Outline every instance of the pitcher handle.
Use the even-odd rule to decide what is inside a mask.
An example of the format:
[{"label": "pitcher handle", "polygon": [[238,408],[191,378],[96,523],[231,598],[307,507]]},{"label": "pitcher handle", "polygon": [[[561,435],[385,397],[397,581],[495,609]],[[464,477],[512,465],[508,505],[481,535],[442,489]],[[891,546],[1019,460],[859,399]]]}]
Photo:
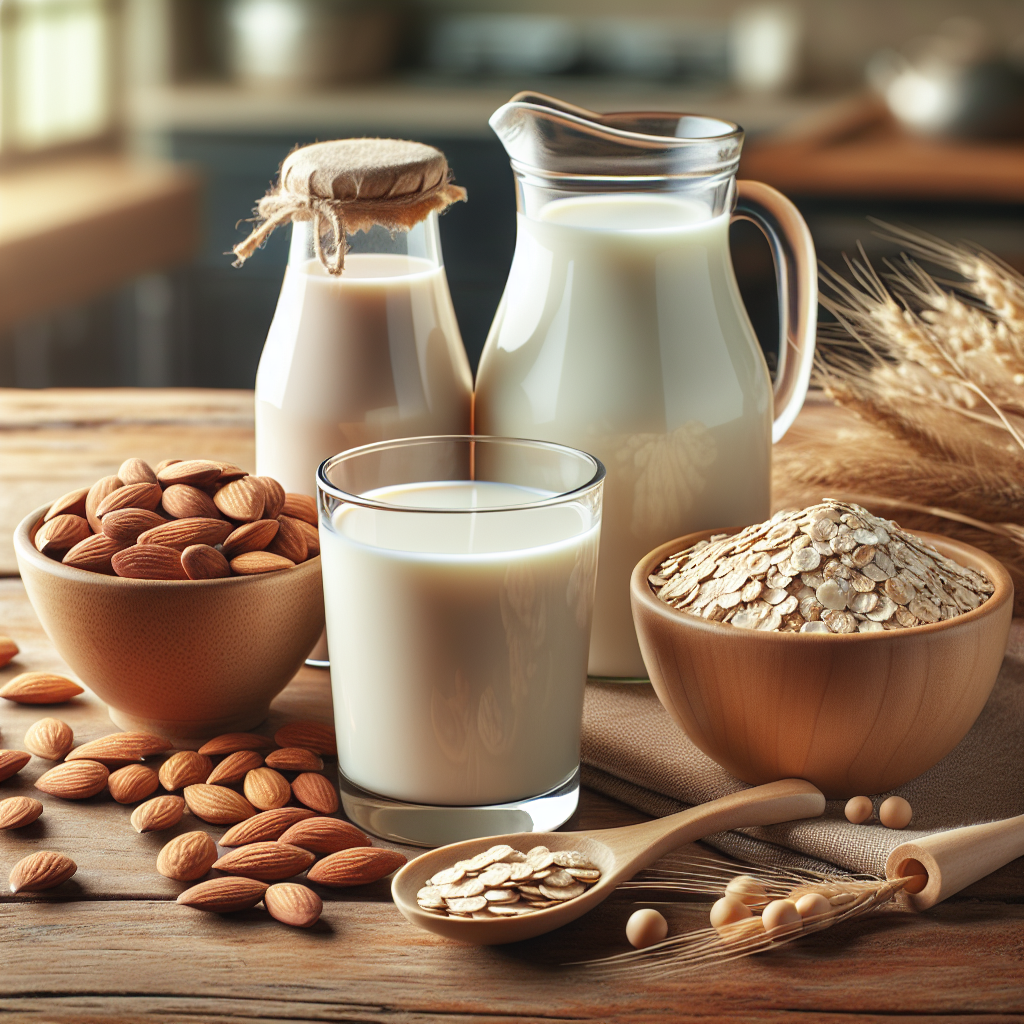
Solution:
[{"label": "pitcher handle", "polygon": [[773,443],[778,442],[793,423],[803,404],[807,391],[814,356],[817,316],[817,268],[814,244],[806,223],[794,204],[779,191],[761,182],[738,179],[736,211],[731,219],[752,221],[762,232],[770,244],[777,276],[780,332],[779,358],[774,388],[775,415],[772,434]]}]

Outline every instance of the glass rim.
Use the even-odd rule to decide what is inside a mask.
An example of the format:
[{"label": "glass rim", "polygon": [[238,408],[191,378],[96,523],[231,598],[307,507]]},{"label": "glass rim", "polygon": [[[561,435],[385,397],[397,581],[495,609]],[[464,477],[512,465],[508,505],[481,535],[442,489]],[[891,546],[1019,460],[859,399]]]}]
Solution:
[{"label": "glass rim", "polygon": [[[606,473],[604,464],[594,456],[580,449],[556,443],[532,439],[489,435],[454,434],[450,435],[427,435],[385,440],[351,448],[325,459],[317,469],[316,479],[318,494],[325,494],[343,502],[381,511],[415,513],[464,514],[523,511],[563,504],[595,489],[603,483]],[[326,471],[341,462],[361,455],[419,444],[439,441],[493,444],[498,443],[519,445],[578,456],[589,462],[594,470],[590,478],[580,486],[538,501],[473,508],[444,508],[390,503],[345,491],[331,483],[326,476]]]}]

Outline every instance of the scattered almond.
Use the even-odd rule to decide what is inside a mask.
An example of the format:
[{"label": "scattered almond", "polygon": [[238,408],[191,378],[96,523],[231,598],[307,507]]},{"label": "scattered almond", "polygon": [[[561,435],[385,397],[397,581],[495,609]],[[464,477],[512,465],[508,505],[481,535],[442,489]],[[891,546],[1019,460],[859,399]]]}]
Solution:
[{"label": "scattered almond", "polygon": [[307,556],[307,545],[304,530],[298,525],[300,521],[283,515],[278,517],[280,528],[274,539],[267,548],[268,551],[282,556],[297,564],[303,562]]},{"label": "scattered almond", "polygon": [[222,552],[229,559],[243,553],[265,549],[275,537],[279,529],[280,525],[276,519],[263,519],[243,524],[230,533],[222,545]]},{"label": "scattered almond", "polygon": [[298,847],[275,841],[271,842],[258,842],[237,847],[214,862],[213,868],[230,874],[267,881],[279,881],[294,876],[309,867],[315,859],[315,854]]},{"label": "scattered almond", "polygon": [[315,527],[318,521],[316,503],[314,498],[303,494],[287,493],[279,514],[299,519]]},{"label": "scattered almond", "polygon": [[157,476],[153,469],[143,460],[139,458],[129,458],[124,461],[118,471],[117,475],[124,484],[145,483],[157,483]]},{"label": "scattered almond", "polygon": [[131,815],[131,825],[140,833],[165,830],[176,826],[182,819],[185,808],[185,800],[179,796],[160,795],[138,806]]},{"label": "scattered almond", "polygon": [[53,704],[67,702],[73,697],[84,692],[82,687],[65,676],[46,672],[26,672],[13,678],[0,688],[0,697],[20,704]]},{"label": "scattered almond", "polygon": [[17,862],[11,870],[9,880],[11,893],[43,891],[55,887],[71,878],[77,872],[77,866],[74,861],[62,854],[51,851],[37,851]]},{"label": "scattered almond", "polygon": [[132,764],[112,772],[108,779],[108,788],[114,800],[122,804],[137,803],[151,796],[158,789],[159,782],[157,774],[153,769],[143,765]]},{"label": "scattered almond", "polygon": [[278,839],[282,842],[300,847],[316,854],[329,854],[357,847],[369,847],[371,843],[369,837],[347,821],[330,817],[313,817],[297,822],[288,828]]},{"label": "scattered almond", "polygon": [[264,759],[258,752],[250,750],[241,750],[230,754],[214,768],[205,780],[207,784],[229,785],[241,782],[250,771],[263,765]]},{"label": "scattered almond", "polygon": [[308,928],[315,924],[321,915],[323,907],[322,898],[306,886],[295,883],[278,883],[270,886],[263,895],[264,905],[271,916],[282,923],[295,927]]},{"label": "scattered almond", "polygon": [[109,775],[108,767],[93,760],[76,760],[62,763],[50,769],[36,780],[35,787],[41,791],[63,799],[74,800],[86,799],[96,795],[106,788]]},{"label": "scattered almond", "polygon": [[233,824],[251,817],[256,813],[256,809],[240,794],[223,786],[201,784],[188,785],[184,790],[184,798],[190,811],[203,820],[213,824]]},{"label": "scattered almond", "polygon": [[84,518],[86,517],[86,500],[90,487],[82,487],[66,493],[53,502],[44,516],[44,523],[62,514],[69,514]]},{"label": "scattered almond", "polygon": [[178,519],[144,532],[138,538],[138,544],[157,544],[181,551],[192,545],[203,544],[212,546],[222,542],[232,530],[231,524],[222,519],[199,518]]},{"label": "scattered almond", "polygon": [[12,777],[19,772],[31,760],[31,755],[24,751],[0,749],[0,782]]},{"label": "scattered almond", "polygon": [[170,522],[166,518],[153,511],[136,508],[125,508],[110,512],[102,518],[102,535],[123,542],[123,546],[133,545],[141,534]]},{"label": "scattered almond", "polygon": [[237,556],[230,561],[230,565],[233,572],[239,575],[254,575],[292,567],[296,564],[288,558],[266,551],[252,551]]},{"label": "scattered almond", "polygon": [[182,567],[190,580],[201,580],[227,578],[232,575],[229,563],[223,554],[208,544],[194,544],[187,547],[182,551],[181,558]]},{"label": "scattered almond", "polygon": [[201,882],[181,893],[177,898],[177,903],[208,912],[225,913],[250,909],[260,902],[268,887],[267,883],[253,879],[231,876]]},{"label": "scattered almond", "polygon": [[62,555],[79,543],[91,535],[87,520],[78,516],[67,514],[61,514],[41,525],[36,532],[34,539],[35,547],[42,553],[51,557]]},{"label": "scattered almond", "polygon": [[86,518],[95,533],[101,532],[101,521],[97,511],[99,506],[108,495],[123,486],[123,482],[115,475],[101,478],[89,489],[86,500]]},{"label": "scattered almond", "polygon": [[172,581],[177,580],[184,580],[188,578],[182,565],[180,553],[174,549],[157,545],[142,545],[136,544],[121,551],[112,556],[111,563],[118,576],[135,579]]},{"label": "scattered almond", "polygon": [[156,735],[138,732],[122,732],[108,735],[81,745],[69,752],[66,756],[67,761],[82,759],[94,760],[109,766],[119,766],[140,760],[144,757],[164,752],[173,748],[173,743]]},{"label": "scattered almond", "polygon": [[324,756],[337,757],[337,745],[335,729],[330,726],[311,721],[299,721],[285,725],[275,733],[274,740],[279,747],[298,747],[313,751]]},{"label": "scattered almond", "polygon": [[272,768],[262,767],[249,771],[244,779],[243,790],[246,798],[257,808],[264,811],[284,806],[291,799],[291,788],[287,780]]},{"label": "scattered almond", "polygon": [[250,522],[260,519],[263,515],[265,504],[265,491],[261,483],[255,478],[246,476],[225,484],[214,496],[213,501],[217,508],[226,516],[238,522]]},{"label": "scattered almond", "polygon": [[33,723],[26,732],[23,741],[25,747],[33,754],[46,760],[61,761],[74,746],[74,737],[71,728],[65,722],[48,716]]},{"label": "scattered almond", "polygon": [[216,481],[222,472],[222,467],[220,463],[208,460],[186,460],[173,463],[161,469],[157,475],[159,482],[166,486],[178,484],[186,484],[198,487],[204,487]]},{"label": "scattered almond", "polygon": [[337,792],[332,785],[323,775],[312,773],[303,773],[296,777],[291,784],[293,794],[298,801],[310,808],[323,814],[332,814],[338,809],[339,801]]},{"label": "scattered almond", "polygon": [[161,504],[162,492],[160,486],[154,483],[136,483],[125,485],[109,493],[99,504],[96,509],[96,514],[101,521],[106,514],[117,509],[138,508],[153,511]]},{"label": "scattered almond", "polygon": [[0,801],[0,829],[14,829],[26,826],[37,820],[43,811],[43,804],[35,799],[24,796],[15,796]]},{"label": "scattered almond", "polygon": [[4,636],[0,636],[0,667],[2,667],[11,661],[19,652],[18,646],[10,637]]},{"label": "scattered almond", "polygon": [[157,859],[157,871],[166,877],[180,881],[193,881],[206,875],[217,859],[217,848],[212,839],[204,831],[192,831],[177,836],[169,841],[161,850]]},{"label": "scattered almond", "polygon": [[174,484],[166,488],[163,492],[162,504],[165,512],[174,518],[219,518],[220,514],[211,497],[199,488],[184,484]]},{"label": "scattered almond", "polygon": [[213,762],[208,756],[189,750],[174,752],[159,768],[159,782],[167,791],[172,792],[186,786],[205,782],[213,768]]},{"label": "scattered almond", "polygon": [[258,842],[276,840],[297,822],[314,816],[314,812],[306,808],[292,807],[284,807],[260,813],[235,825],[224,834],[219,843],[224,847],[236,847]]},{"label": "scattered almond", "polygon": [[321,771],[324,766],[322,758],[311,750],[298,747],[286,747],[270,752],[266,758],[267,766],[278,770],[303,772],[304,771]]},{"label": "scattered almond", "polygon": [[215,737],[202,745],[199,749],[199,753],[211,756],[219,756],[245,750],[255,750],[266,749],[274,746],[274,742],[268,737],[253,733],[230,733]]},{"label": "scattered almond", "polygon": [[261,484],[264,490],[265,500],[263,515],[266,520],[276,520],[284,504],[286,495],[284,489],[280,483],[272,477],[264,476],[258,476],[253,478]]},{"label": "scattered almond", "polygon": [[337,888],[366,884],[382,879],[406,863],[407,857],[396,851],[380,848],[360,847],[341,851],[325,857],[312,867],[306,875],[309,880],[321,885]]},{"label": "scattered almond", "polygon": [[64,554],[61,560],[63,564],[86,571],[116,576],[112,564],[112,556],[127,547],[129,542],[122,542],[102,534],[93,534],[81,541]]}]

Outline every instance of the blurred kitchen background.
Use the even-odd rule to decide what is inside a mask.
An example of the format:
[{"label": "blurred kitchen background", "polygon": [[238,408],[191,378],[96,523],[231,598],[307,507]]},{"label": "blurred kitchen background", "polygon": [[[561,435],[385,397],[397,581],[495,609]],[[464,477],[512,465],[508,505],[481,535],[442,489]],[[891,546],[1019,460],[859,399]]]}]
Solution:
[{"label": "blurred kitchen background", "polygon": [[[168,386],[251,387],[284,270],[289,232],[280,232],[240,271],[227,255],[284,157],[295,145],[335,137],[375,135],[420,139],[442,148],[471,201],[454,206],[441,220],[446,268],[467,351],[474,367],[507,275],[515,233],[512,177],[503,150],[486,125],[489,114],[519,89],[537,89],[599,111],[653,109],[709,113],[739,122],[748,133],[741,175],[770,182],[796,200],[811,226],[820,258],[837,268],[860,240],[874,259],[891,253],[866,218],[872,216],[979,243],[1024,270],[1024,4],[1017,0],[797,0],[756,4],[727,0],[128,0],[0,0],[0,386]],[[733,226],[734,261],[748,308],[771,363],[777,342],[774,276],[769,252],[755,228]]]}]

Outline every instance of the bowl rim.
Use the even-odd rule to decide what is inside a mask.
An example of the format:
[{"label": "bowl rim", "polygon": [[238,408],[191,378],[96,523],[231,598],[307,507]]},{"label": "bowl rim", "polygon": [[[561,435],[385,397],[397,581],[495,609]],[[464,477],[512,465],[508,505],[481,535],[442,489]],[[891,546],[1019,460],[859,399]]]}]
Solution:
[{"label": "bowl rim", "polygon": [[[235,586],[241,586],[254,581],[281,577],[281,570],[267,573],[252,574],[205,580],[156,580],[138,579],[98,573],[64,564],[38,551],[31,539],[32,530],[38,526],[52,502],[47,502],[34,510],[22,519],[14,530],[13,539],[15,550],[19,561],[23,558],[42,570],[58,577],[81,583],[94,582],[99,585],[106,584],[129,587],[145,586],[154,588]],[[310,572],[313,566],[320,570],[320,554],[292,567],[306,574]],[[296,575],[289,572],[290,578]]]},{"label": "bowl rim", "polygon": [[969,567],[978,562],[994,584],[994,593],[977,608],[949,619],[904,629],[845,634],[785,632],[738,629],[727,623],[719,623],[675,609],[659,599],[650,588],[648,577],[655,566],[669,554],[682,550],[714,534],[735,534],[746,528],[741,526],[697,531],[669,541],[650,551],[635,565],[630,582],[631,598],[668,622],[689,628],[707,631],[714,635],[782,643],[832,642],[855,643],[874,642],[907,634],[922,636],[960,627],[997,612],[1013,600],[1014,589],[1012,579],[1003,565],[993,556],[973,546],[952,538],[923,531],[915,531],[914,535],[936,548],[941,554],[959,561],[966,556]]}]

